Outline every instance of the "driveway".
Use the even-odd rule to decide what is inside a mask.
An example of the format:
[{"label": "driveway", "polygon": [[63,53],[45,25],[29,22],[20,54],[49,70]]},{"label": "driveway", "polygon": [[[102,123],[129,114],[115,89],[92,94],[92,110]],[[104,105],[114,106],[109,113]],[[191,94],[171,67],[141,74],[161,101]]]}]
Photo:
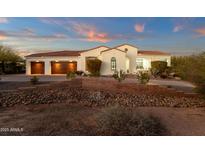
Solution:
[{"label": "driveway", "polygon": [[175,89],[179,91],[183,91],[185,92],[192,93],[194,92],[194,88],[196,88],[196,86],[195,85],[191,83],[186,81],[174,80],[169,80],[159,79],[157,80],[153,79],[151,80],[150,80],[149,84],[156,85],[167,86]]},{"label": "driveway", "polygon": [[[152,85],[167,86],[165,87],[170,86],[168,87],[173,88],[179,91],[185,91],[183,92],[193,93],[196,86],[189,82],[185,81],[175,80],[157,79],[151,79],[148,84]],[[28,76],[23,74],[20,74],[16,75],[1,75],[1,81],[4,82],[21,82],[30,81],[30,78],[33,76]],[[50,76],[44,75],[38,75],[39,81],[47,82],[58,81],[66,81],[66,75],[54,75]],[[137,83],[138,81],[136,79],[128,78],[122,82],[125,83]],[[100,77],[101,80],[114,80],[113,78],[107,77]]]},{"label": "driveway", "polygon": [[[28,76],[23,74],[16,74],[18,75],[14,74],[16,75],[1,75],[0,78],[1,76],[1,81],[6,82],[22,82],[31,81],[29,80],[33,77],[32,76]],[[55,75],[51,76],[43,75],[37,75],[39,79],[39,81],[47,82],[54,81],[63,81],[67,80],[66,77],[66,75]]]}]

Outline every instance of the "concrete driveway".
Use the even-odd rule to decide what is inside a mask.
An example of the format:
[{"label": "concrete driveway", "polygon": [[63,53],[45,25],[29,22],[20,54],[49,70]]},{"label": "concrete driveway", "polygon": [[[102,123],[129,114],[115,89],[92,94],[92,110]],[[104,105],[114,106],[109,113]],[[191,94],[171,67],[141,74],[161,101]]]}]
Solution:
[{"label": "concrete driveway", "polygon": [[194,88],[196,88],[196,86],[195,85],[191,83],[186,81],[176,80],[169,80],[159,79],[157,80],[154,79],[150,80],[149,84],[155,85],[159,85],[166,86],[173,88],[179,91],[183,91],[185,92],[192,93],[194,92]]},{"label": "concrete driveway", "polygon": [[[1,81],[4,82],[22,82],[31,81],[29,80],[33,77],[32,76],[28,76],[23,74],[16,74],[18,75],[14,74],[16,75],[1,75],[0,78],[1,76]],[[54,81],[65,81],[66,79],[66,75],[54,75],[50,76],[44,75],[36,75],[39,79],[39,81],[47,81],[45,82],[49,81],[47,82]]]},{"label": "concrete driveway", "polygon": [[[194,88],[196,87],[195,85],[189,82],[185,81],[175,80],[155,79],[151,79],[148,84],[153,85],[168,86],[175,89],[179,91],[183,91],[185,92],[192,93]],[[30,80],[32,76],[28,76],[23,74],[19,74],[17,75],[1,75],[1,82],[21,82],[30,81]],[[49,82],[56,81],[66,81],[66,75],[54,75],[50,76],[44,75],[38,75],[39,81]],[[127,78],[127,79],[122,82],[124,83],[135,83],[139,82],[135,79]],[[113,78],[107,77],[100,77],[100,79],[105,80],[114,80]]]}]

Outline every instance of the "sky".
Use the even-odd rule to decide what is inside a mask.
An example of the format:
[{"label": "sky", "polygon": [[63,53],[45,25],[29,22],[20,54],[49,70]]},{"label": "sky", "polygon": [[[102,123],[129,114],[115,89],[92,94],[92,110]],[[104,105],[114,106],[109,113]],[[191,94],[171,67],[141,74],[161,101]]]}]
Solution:
[{"label": "sky", "polygon": [[102,45],[112,47],[126,43],[137,46],[141,50],[157,50],[169,52],[173,54],[183,55],[205,51],[205,18],[179,18],[147,17],[121,17],[92,17],[78,17],[60,18],[62,17],[54,18],[49,17],[33,18],[29,17],[25,18],[21,17],[13,18],[0,17],[0,45],[8,46],[12,48],[22,56],[35,53],[46,51],[75,50],[80,50],[87,49]]}]

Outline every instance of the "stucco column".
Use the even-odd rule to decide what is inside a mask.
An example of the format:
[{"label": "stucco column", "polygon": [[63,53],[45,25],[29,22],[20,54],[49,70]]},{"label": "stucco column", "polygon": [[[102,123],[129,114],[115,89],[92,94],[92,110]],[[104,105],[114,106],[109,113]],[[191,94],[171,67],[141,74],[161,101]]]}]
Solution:
[{"label": "stucco column", "polygon": [[49,60],[45,60],[45,68],[44,66],[45,71],[44,69],[45,75],[51,75],[51,62]]},{"label": "stucco column", "polygon": [[81,71],[82,69],[81,70],[82,66],[81,68],[82,63],[81,65],[81,60],[79,58],[77,61],[77,71]]},{"label": "stucco column", "polygon": [[26,75],[30,75],[31,73],[31,62],[27,60],[26,61]]}]

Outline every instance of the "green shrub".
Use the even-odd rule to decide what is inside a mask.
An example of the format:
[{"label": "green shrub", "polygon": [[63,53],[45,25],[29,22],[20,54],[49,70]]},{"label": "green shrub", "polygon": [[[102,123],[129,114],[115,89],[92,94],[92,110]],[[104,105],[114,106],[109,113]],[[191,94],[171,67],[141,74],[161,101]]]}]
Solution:
[{"label": "green shrub", "polygon": [[167,68],[167,62],[163,61],[152,61],[151,64],[151,71],[152,75],[156,77],[159,76],[164,72],[165,72],[165,71]]},{"label": "green shrub", "polygon": [[160,122],[159,119],[152,116],[143,116],[138,113],[124,109],[118,106],[114,106],[106,109],[101,113],[99,114],[97,118],[98,130],[101,135],[105,135],[132,136],[144,136],[165,135],[166,130],[165,129]]},{"label": "green shrub", "polygon": [[90,59],[88,60],[87,61],[87,69],[91,74],[91,76],[100,76],[100,70],[102,61],[98,59]]},{"label": "green shrub", "polygon": [[200,54],[188,56],[176,56],[172,57],[171,62],[172,67],[174,72],[180,77],[184,80],[187,80],[192,82],[198,85],[205,83],[205,53],[202,53]]},{"label": "green shrub", "polygon": [[69,72],[66,74],[66,78],[69,79],[74,79],[76,76],[75,72]]},{"label": "green shrub", "polygon": [[139,71],[137,75],[137,79],[139,80],[141,84],[147,84],[149,82],[150,78],[150,76],[148,72]]},{"label": "green shrub", "polygon": [[33,76],[30,80],[31,83],[35,85],[36,84],[39,82],[39,78],[37,76]]},{"label": "green shrub", "polygon": [[113,78],[117,80],[119,82],[123,81],[124,79],[125,81],[126,76],[125,72],[122,71],[124,70],[119,70],[121,71],[115,71],[114,75],[113,73]]},{"label": "green shrub", "polygon": [[204,89],[205,81],[205,52],[188,56],[176,56],[172,57],[171,62],[171,63],[173,70],[181,79],[189,81],[195,83],[197,86],[197,91],[203,95],[205,95],[205,87]]}]

